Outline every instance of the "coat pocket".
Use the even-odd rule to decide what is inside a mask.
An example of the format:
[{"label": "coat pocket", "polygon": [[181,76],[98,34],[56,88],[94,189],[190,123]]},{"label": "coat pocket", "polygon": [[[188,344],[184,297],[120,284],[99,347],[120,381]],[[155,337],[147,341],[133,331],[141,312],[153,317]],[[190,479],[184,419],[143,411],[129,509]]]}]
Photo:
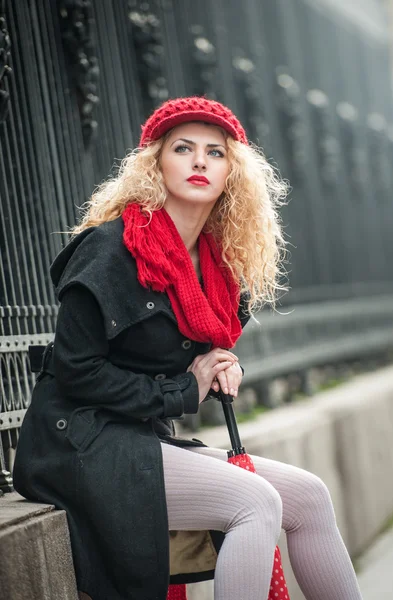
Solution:
[{"label": "coat pocket", "polygon": [[104,418],[99,409],[94,407],[82,407],[73,411],[70,417],[67,429],[66,437],[73,447],[79,452],[83,452],[87,449],[100,433],[107,422],[107,418]]}]

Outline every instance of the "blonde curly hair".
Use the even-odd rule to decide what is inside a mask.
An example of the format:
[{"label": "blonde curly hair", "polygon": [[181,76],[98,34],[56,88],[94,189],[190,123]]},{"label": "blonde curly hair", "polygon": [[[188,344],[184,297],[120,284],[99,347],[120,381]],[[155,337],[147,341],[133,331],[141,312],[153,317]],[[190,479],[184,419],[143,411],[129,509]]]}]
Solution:
[{"label": "blonde curly hair", "polygon": [[[222,259],[237,280],[241,282],[241,292],[247,292],[249,296],[248,309],[251,314],[266,304],[274,306],[279,291],[288,290],[282,283],[284,273],[282,266],[285,253],[285,242],[280,224],[278,209],[288,193],[288,186],[268,162],[259,148],[253,145],[245,145],[226,135],[230,170],[223,193],[216,203],[203,230],[212,233],[222,247]],[[143,148],[138,148],[128,153],[121,162],[117,176],[107,180],[97,187],[90,200],[81,207],[82,215],[81,222],[70,231],[74,236],[88,227],[96,226],[119,217],[130,202],[138,203],[151,213],[164,207],[167,193],[160,166],[160,159],[163,146],[170,132]]]}]

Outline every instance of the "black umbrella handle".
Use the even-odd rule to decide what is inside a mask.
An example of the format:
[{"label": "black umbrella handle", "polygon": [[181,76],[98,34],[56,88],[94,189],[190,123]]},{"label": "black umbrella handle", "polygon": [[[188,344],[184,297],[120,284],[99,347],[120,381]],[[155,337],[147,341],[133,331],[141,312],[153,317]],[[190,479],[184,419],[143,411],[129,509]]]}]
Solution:
[{"label": "black umbrella handle", "polygon": [[242,446],[239,434],[235,415],[232,403],[233,403],[233,397],[224,393],[220,392],[220,400],[221,400],[225,418],[232,447],[233,453],[234,455],[243,454],[246,452]]}]

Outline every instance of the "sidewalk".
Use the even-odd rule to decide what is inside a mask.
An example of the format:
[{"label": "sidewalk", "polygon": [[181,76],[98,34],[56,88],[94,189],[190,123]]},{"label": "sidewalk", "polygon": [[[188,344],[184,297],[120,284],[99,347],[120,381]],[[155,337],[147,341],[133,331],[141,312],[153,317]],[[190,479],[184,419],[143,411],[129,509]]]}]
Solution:
[{"label": "sidewalk", "polygon": [[393,529],[391,529],[379,537],[369,550],[368,549],[357,562],[358,580],[363,596],[363,600],[389,600],[393,599]]}]

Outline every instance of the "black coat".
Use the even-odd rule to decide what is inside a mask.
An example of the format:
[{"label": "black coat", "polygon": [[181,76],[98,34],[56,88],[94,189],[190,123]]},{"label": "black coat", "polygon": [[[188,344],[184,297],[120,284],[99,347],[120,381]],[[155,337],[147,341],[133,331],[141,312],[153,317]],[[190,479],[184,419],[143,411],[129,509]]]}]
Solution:
[{"label": "black coat", "polygon": [[58,256],[51,267],[51,274],[60,303],[54,345],[47,347],[44,364],[34,389],[32,399],[21,430],[14,470],[15,489],[27,498],[53,504],[67,512],[78,586],[95,600],[165,600],[169,578],[169,538],[160,440],[173,434],[172,418],[198,411],[198,386],[194,374],[185,372],[195,356],[208,351],[211,346],[185,339],[180,332],[167,295],[147,290],[138,283],[135,261],[122,242],[123,222],[119,219],[87,229],[73,239]]}]

